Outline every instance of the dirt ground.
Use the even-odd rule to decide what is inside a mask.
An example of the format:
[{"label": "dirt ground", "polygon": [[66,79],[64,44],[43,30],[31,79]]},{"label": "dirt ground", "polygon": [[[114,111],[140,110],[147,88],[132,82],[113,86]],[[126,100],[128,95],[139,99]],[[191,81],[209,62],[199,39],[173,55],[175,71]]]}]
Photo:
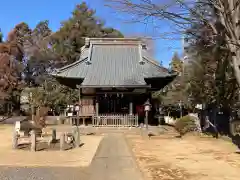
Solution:
[{"label": "dirt ground", "polygon": [[149,139],[140,135],[128,135],[127,139],[132,148],[132,149],[140,168],[148,180],[220,180],[236,180],[240,179],[240,155],[237,151],[237,147],[230,142],[220,139],[217,140],[210,137],[202,137],[194,135],[188,135],[181,139],[175,137],[176,133],[172,132],[166,132],[161,135],[155,136]]},{"label": "dirt ground", "polygon": [[[82,167],[89,166],[94,156],[99,144],[102,139],[102,136],[93,136],[95,135],[90,136],[84,135],[80,136],[81,142],[83,145],[82,147],[65,151],[42,151],[32,152],[24,150],[12,150],[12,136],[13,132],[12,130],[13,126],[7,125],[0,125],[0,166],[29,166],[27,167],[36,166],[43,166],[66,167],[77,167],[81,166]],[[28,141],[28,139],[25,139],[24,142]],[[58,132],[58,128],[57,131]]]}]

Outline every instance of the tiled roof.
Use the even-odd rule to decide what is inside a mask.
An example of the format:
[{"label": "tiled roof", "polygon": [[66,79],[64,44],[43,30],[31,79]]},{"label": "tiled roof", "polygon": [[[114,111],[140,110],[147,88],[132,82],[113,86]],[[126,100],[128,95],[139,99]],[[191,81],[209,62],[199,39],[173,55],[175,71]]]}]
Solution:
[{"label": "tiled roof", "polygon": [[119,40],[113,39],[115,40],[108,39],[104,41],[98,41],[98,39],[90,40],[89,44],[83,51],[80,60],[72,64],[62,68],[58,70],[55,76],[65,78],[83,79],[82,86],[142,86],[147,85],[145,81],[146,78],[162,78],[171,76],[165,68],[159,66],[157,62],[147,55],[146,50],[142,49],[142,46],[139,40],[131,41],[131,39],[124,41],[123,39]]}]

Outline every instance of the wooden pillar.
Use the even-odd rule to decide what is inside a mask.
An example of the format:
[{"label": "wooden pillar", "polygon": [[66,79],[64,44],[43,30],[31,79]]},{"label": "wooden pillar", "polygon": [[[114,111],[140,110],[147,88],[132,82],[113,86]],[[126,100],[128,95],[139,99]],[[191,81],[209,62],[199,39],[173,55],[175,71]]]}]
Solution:
[{"label": "wooden pillar", "polygon": [[134,98],[130,97],[129,108],[129,115],[133,115],[133,99]]},{"label": "wooden pillar", "polygon": [[[82,116],[83,117],[82,104],[82,90],[79,86],[79,105],[78,120],[78,124],[80,124],[80,120]],[[85,126],[85,118],[83,118],[83,125]]]},{"label": "wooden pillar", "polygon": [[96,94],[95,99],[95,113],[93,117],[92,118],[92,125],[95,126],[98,124],[98,120],[99,110],[99,98]]},{"label": "wooden pillar", "polygon": [[152,95],[150,91],[148,91],[148,98],[150,102],[151,104],[152,102]]},{"label": "wooden pillar", "polygon": [[96,95],[96,100],[95,109],[96,113],[95,111],[97,117],[99,114],[99,99]]}]

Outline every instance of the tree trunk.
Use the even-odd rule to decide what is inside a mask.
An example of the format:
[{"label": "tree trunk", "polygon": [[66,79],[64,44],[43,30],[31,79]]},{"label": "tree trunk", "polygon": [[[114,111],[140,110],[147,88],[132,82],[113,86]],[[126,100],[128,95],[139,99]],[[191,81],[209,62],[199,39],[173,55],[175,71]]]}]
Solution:
[{"label": "tree trunk", "polygon": [[219,16],[221,24],[224,26],[226,33],[225,31],[225,36],[227,41],[227,45],[231,53],[232,60],[232,64],[234,69],[235,75],[239,86],[240,84],[240,5],[237,0],[227,0],[223,3],[219,0],[218,6],[219,10]]},{"label": "tree trunk", "polygon": [[236,54],[237,55],[232,57],[234,70],[236,78],[237,81],[240,86],[240,51],[239,49],[236,53]]}]

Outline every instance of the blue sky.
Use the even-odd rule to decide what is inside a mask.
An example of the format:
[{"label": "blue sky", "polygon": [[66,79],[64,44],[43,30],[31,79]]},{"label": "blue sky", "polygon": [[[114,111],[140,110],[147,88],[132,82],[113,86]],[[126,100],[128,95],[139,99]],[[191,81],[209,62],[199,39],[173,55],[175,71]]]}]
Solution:
[{"label": "blue sky", "polygon": [[[49,25],[52,30],[55,31],[60,27],[60,22],[69,18],[76,4],[83,2],[80,0],[9,0],[7,1],[2,1],[1,4],[0,28],[5,36],[15,25],[21,22],[26,22],[32,29],[40,20],[49,20],[50,24]],[[151,25],[148,25],[127,23],[120,19],[120,15],[116,14],[113,10],[109,8],[104,6],[104,0],[86,0],[87,4],[92,8],[96,10],[97,16],[105,20],[107,26],[115,28],[121,31],[126,36],[139,35],[143,36],[144,35],[148,37],[152,35],[157,36],[157,34],[162,32],[156,32]],[[166,40],[159,38],[154,41],[155,47],[155,57],[158,61],[162,61],[164,66],[168,66],[170,60],[172,56],[175,51],[181,52],[181,40]],[[160,24],[162,31],[169,31],[170,27],[165,23]],[[121,18],[125,18],[122,15]]]}]

